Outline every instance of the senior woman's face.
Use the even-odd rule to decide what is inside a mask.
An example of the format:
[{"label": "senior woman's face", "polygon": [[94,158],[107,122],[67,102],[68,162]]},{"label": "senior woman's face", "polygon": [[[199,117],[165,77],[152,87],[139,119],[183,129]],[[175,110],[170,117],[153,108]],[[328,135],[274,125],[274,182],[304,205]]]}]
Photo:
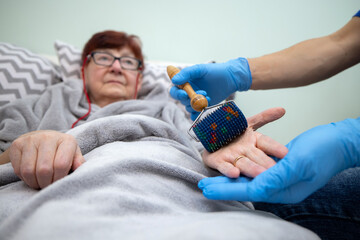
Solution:
[{"label": "senior woman's face", "polygon": [[[85,68],[84,72],[88,90],[89,90],[89,96],[92,102],[102,107],[114,102],[123,100],[134,99],[136,84],[136,80],[138,71],[124,69],[118,60],[114,61],[111,66],[103,66],[96,64],[92,56],[88,64]],[[135,58],[135,57],[130,48],[125,47],[119,50],[117,49],[98,49],[92,52],[107,53],[115,57],[123,57],[125,56]],[[108,55],[98,57],[98,61],[106,60]],[[139,90],[141,86],[141,78],[140,76],[137,90]]]}]

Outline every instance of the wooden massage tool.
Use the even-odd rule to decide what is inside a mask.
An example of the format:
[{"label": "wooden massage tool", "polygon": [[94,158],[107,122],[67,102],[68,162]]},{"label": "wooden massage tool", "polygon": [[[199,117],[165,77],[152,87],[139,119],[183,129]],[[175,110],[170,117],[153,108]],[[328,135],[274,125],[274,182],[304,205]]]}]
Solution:
[{"label": "wooden massage tool", "polygon": [[[189,130],[189,134],[193,137],[190,132],[193,131],[196,136],[195,140],[200,141],[207,151],[214,152],[229,143],[244,132],[248,126],[246,118],[241,111],[233,101],[229,101],[208,107],[208,101],[204,96],[195,92],[189,83],[184,83],[186,84],[176,86],[186,91],[190,99],[191,107],[196,111],[201,112],[194,122]],[[169,78],[172,79],[180,70],[173,66],[168,66],[167,71]]]}]

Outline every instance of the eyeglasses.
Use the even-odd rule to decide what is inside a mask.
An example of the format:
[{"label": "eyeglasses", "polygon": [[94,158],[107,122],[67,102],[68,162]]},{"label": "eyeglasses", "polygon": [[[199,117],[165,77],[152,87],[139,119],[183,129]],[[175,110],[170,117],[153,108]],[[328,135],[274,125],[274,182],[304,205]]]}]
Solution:
[{"label": "eyeglasses", "polygon": [[123,69],[130,70],[137,70],[141,67],[141,63],[142,64],[140,60],[132,57],[126,56],[120,57],[116,57],[108,53],[104,52],[93,52],[90,54],[93,59],[95,64],[103,66],[110,66],[117,60],[119,60],[120,64],[120,65]]}]

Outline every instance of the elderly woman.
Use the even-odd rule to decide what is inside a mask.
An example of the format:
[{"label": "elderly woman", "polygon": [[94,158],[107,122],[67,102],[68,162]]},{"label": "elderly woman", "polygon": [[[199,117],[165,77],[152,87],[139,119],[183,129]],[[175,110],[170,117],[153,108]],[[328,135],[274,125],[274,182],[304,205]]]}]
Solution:
[{"label": "elderly woman", "polygon": [[[58,105],[57,112],[38,112],[38,121],[31,121],[31,132],[22,132],[21,128],[16,130],[19,136],[0,157],[0,163],[11,162],[17,176],[32,188],[43,188],[67,175],[69,171],[76,169],[85,161],[75,138],[63,132],[75,126],[79,121],[88,119],[89,114],[114,102],[135,99],[142,83],[143,58],[140,41],[137,36],[115,31],[105,31],[94,34],[86,44],[83,50],[82,57],[83,62],[82,75],[85,87],[84,92],[89,105],[85,115],[86,105],[80,95],[69,86],[64,84],[60,87],[48,89],[41,97],[29,100],[34,102],[33,107],[40,109],[47,109],[43,106],[39,107],[43,102],[44,96],[51,95],[51,104]],[[31,111],[22,110],[21,101],[17,104],[11,105],[6,109],[2,109],[2,116],[10,116],[15,107],[18,111],[14,114],[27,114]],[[52,117],[55,121],[46,121]],[[79,106],[72,106],[78,101]],[[5,120],[4,129],[8,125]],[[63,96],[70,96],[69,98]]]},{"label": "elderly woman", "polygon": [[[27,119],[25,125],[31,127],[23,128],[16,122],[16,139],[5,139],[11,144],[0,156],[0,163],[11,162],[17,176],[29,186],[36,189],[45,187],[67,175],[71,171],[75,170],[85,161],[75,138],[64,132],[83,122],[92,120],[95,113],[114,102],[136,99],[142,84],[143,57],[140,40],[137,36],[127,34],[123,32],[105,31],[93,35],[84,48],[82,54],[82,62],[83,94],[78,91],[82,89],[77,79],[68,83],[59,84],[50,88],[40,96],[32,99],[28,99],[24,108],[22,101],[9,105],[0,110],[0,115],[4,117],[3,129],[14,128],[6,123],[9,117],[16,119],[16,115],[26,116],[36,114],[34,118]],[[281,158],[287,153],[287,149],[280,144],[254,131],[261,126],[279,118],[285,113],[283,109],[279,108],[270,110],[259,115],[248,119],[249,127],[245,134],[224,151],[220,151],[206,158],[206,164],[222,173],[231,177],[238,177],[240,173],[253,177],[264,171],[276,163],[269,157],[265,153]],[[255,160],[240,164],[234,163],[233,159],[240,154],[244,156],[256,156]],[[239,163],[244,161],[244,157]]]}]

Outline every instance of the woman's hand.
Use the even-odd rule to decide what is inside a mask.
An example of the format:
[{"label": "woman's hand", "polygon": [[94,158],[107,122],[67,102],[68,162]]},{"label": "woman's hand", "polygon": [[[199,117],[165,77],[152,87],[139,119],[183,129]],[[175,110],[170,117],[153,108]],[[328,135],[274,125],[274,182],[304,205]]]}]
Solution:
[{"label": "woman's hand", "polygon": [[203,160],[206,165],[217,170],[226,176],[232,178],[236,178],[240,176],[240,173],[249,177],[254,177],[265,171],[267,169],[275,165],[276,163],[269,155],[281,159],[287,154],[288,150],[285,146],[267,136],[255,131],[259,128],[267,124],[280,118],[285,114],[285,110],[282,108],[271,108],[247,119],[248,123],[248,127],[245,132],[231,143],[215,152],[211,153],[205,150],[203,154]]},{"label": "woman's hand", "polygon": [[346,169],[360,166],[360,118],[355,119],[347,119],[342,121],[315,127],[301,134],[291,141],[287,146],[289,150],[288,154],[273,167],[251,180],[245,177],[241,177],[236,179],[232,179],[222,176],[202,179],[198,185],[203,191],[204,196],[210,199],[260,202],[283,203],[296,203],[301,201],[317,190],[324,186],[330,179],[338,173]]},{"label": "woman's hand", "polygon": [[35,189],[44,188],[54,182],[62,178],[68,174],[70,170],[75,170],[85,161],[75,138],[71,135],[50,130],[42,130],[28,133],[21,136],[14,141],[8,150],[8,156],[14,169],[15,174],[26,183],[26,184]]}]

